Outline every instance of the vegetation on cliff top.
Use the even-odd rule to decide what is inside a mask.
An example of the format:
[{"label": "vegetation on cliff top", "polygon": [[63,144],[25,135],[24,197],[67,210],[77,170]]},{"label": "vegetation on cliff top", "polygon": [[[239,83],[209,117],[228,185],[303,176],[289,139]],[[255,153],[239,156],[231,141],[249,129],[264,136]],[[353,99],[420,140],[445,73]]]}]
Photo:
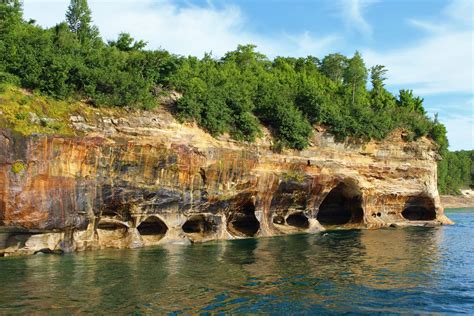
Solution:
[{"label": "vegetation on cliff top", "polygon": [[[252,141],[260,134],[260,122],[269,127],[276,137],[279,146],[300,149],[307,147],[313,124],[325,125],[339,138],[381,139],[396,128],[402,128],[409,132],[409,140],[428,134],[443,147],[447,146],[442,125],[426,116],[421,99],[408,90],[401,90],[397,97],[384,89],[385,69],[381,64],[368,69],[358,51],[351,58],[338,54],[332,54],[320,59],[310,56],[303,58],[278,57],[272,60],[257,52],[253,45],[241,46],[219,59],[206,54],[203,58],[175,56],[163,50],[145,50],[145,42],[135,40],[128,34],[120,34],[117,40],[105,43],[99,36],[99,30],[92,25],[91,14],[86,0],[72,0],[66,15],[66,20],[47,30],[37,26],[34,21],[23,21],[20,1],[16,0],[1,0],[0,5],[0,81],[13,83],[32,90],[37,90],[58,99],[82,99],[95,106],[109,106],[151,108],[155,106],[157,94],[165,89],[176,89],[184,94],[177,104],[177,116],[183,120],[192,120],[214,135],[229,133],[237,139]],[[367,89],[369,73],[372,88]]]},{"label": "vegetation on cliff top", "polygon": [[87,109],[78,102],[68,102],[54,99],[36,94],[27,93],[9,85],[4,84],[0,84],[0,126],[7,127],[14,131],[24,135],[39,134],[50,134],[73,135],[74,131],[69,122],[70,115],[81,109],[82,116]]},{"label": "vegetation on cliff top", "polygon": [[[423,107],[423,99],[413,95],[412,90],[400,90],[398,95],[393,95],[384,88],[386,69],[380,64],[368,69],[358,51],[351,58],[338,54],[331,54],[321,59],[311,56],[303,58],[277,57],[272,60],[257,51],[254,45],[242,46],[220,58],[207,55],[202,58],[177,56],[163,50],[145,50],[146,43],[134,40],[128,33],[120,34],[117,40],[105,42],[100,38],[99,31],[92,23],[91,13],[86,0],[72,0],[66,14],[66,20],[47,30],[23,18],[20,0],[0,0],[0,83],[12,84],[48,95],[65,110],[52,115],[46,105],[32,104],[27,97],[21,97],[17,105],[3,103],[1,111],[16,128],[25,132],[48,132],[67,133],[69,128],[55,121],[54,115],[61,117],[74,106],[75,102],[63,103],[59,100],[84,100],[92,106],[108,106],[150,109],[156,106],[157,95],[167,90],[177,90],[184,95],[177,103],[176,114],[182,121],[194,121],[213,135],[228,133],[238,140],[252,141],[261,134],[261,124],[267,125],[274,134],[277,148],[287,147],[301,150],[308,146],[313,124],[323,125],[341,140],[349,137],[363,140],[382,139],[397,127],[407,131],[407,141],[426,135],[437,141],[441,155],[447,156],[446,128],[435,119],[428,118]],[[26,117],[31,111],[41,119],[43,115],[54,119],[44,122],[43,129],[28,126]],[[440,170],[440,183],[449,183],[443,166]]]}]

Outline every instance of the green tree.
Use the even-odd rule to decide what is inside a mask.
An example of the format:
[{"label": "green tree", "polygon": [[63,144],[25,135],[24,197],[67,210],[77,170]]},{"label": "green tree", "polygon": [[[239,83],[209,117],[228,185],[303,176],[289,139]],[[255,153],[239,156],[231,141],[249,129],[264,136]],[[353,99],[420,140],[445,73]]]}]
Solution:
[{"label": "green tree", "polygon": [[395,99],[392,94],[387,91],[384,86],[384,82],[386,78],[387,69],[382,65],[377,65],[370,68],[371,79],[372,89],[370,93],[371,104],[374,109],[380,111],[386,109],[395,105]]},{"label": "green tree", "polygon": [[384,80],[386,80],[385,76],[387,72],[387,69],[382,65],[376,65],[370,68],[371,79],[371,83],[373,87],[374,90],[380,90],[384,88]]},{"label": "green tree", "polygon": [[135,51],[143,49],[147,44],[147,43],[141,40],[137,41],[136,42],[132,36],[131,38],[131,35],[127,33],[120,33],[117,40],[115,41],[110,41],[108,42],[109,46],[115,47],[120,50],[128,52],[129,51]]},{"label": "green tree", "polygon": [[71,31],[77,35],[81,43],[89,42],[97,39],[99,33],[97,28],[92,25],[92,21],[91,12],[88,5],[87,0],[71,0],[68,8],[66,14],[66,20],[68,24]]},{"label": "green tree", "polygon": [[20,23],[22,22],[22,3],[18,0],[0,0],[0,39],[14,28]]},{"label": "green tree", "polygon": [[[337,53],[329,55],[320,60],[312,56],[304,58],[278,57],[271,60],[257,51],[255,45],[240,45],[220,59],[207,54],[201,59],[194,57],[178,57],[163,50],[145,50],[145,42],[135,40],[127,33],[120,34],[117,39],[105,45],[98,35],[98,30],[92,25],[91,12],[85,0],[71,0],[66,16],[67,21],[46,29],[22,19],[20,0],[0,0],[0,82],[14,84],[62,99],[74,98],[87,101],[93,106],[112,106],[142,108],[150,108],[156,106],[156,97],[171,90],[177,90],[182,96],[177,102],[174,113],[182,120],[193,121],[213,135],[227,133],[237,140],[252,141],[261,134],[261,123],[270,129],[278,146],[300,149],[308,146],[313,124],[322,125],[339,140],[357,140],[382,139],[395,129],[404,129],[407,142],[422,136],[429,136],[439,144],[439,151],[443,156],[447,150],[446,129],[436,120],[429,120],[423,108],[423,99],[413,96],[412,90],[401,90],[397,100],[384,86],[386,71],[383,66],[371,67],[372,90],[368,91],[366,85],[368,73],[361,55],[357,51],[351,59]],[[446,189],[456,185],[453,176],[448,172],[443,179]],[[459,174],[465,184],[465,165]]]},{"label": "green tree", "polygon": [[462,151],[447,152],[443,155],[443,159],[438,163],[438,186],[441,194],[460,194],[460,189],[465,189],[472,188],[474,184],[473,180],[474,160],[474,151],[468,151],[460,150]]},{"label": "green tree", "polygon": [[338,53],[325,56],[321,62],[320,69],[324,75],[332,80],[337,83],[343,83],[344,74],[348,65],[348,58]]},{"label": "green tree", "polygon": [[404,108],[411,112],[417,112],[424,115],[426,112],[423,106],[423,98],[418,97],[413,95],[413,91],[411,90],[405,90],[403,89],[399,91],[399,96],[397,102],[396,100],[396,104],[400,107]]},{"label": "green tree", "polygon": [[345,84],[351,87],[352,100],[352,104],[356,103],[355,102],[356,95],[359,91],[363,91],[365,88],[368,73],[361,55],[357,50],[353,57],[349,60],[346,68],[344,74],[344,80]]}]

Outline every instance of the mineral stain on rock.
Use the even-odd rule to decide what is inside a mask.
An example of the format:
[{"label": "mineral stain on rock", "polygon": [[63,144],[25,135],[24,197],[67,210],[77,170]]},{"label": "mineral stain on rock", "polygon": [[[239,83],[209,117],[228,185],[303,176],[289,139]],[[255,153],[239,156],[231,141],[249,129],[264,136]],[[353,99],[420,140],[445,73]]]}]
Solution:
[{"label": "mineral stain on rock", "polygon": [[7,129],[0,130],[0,252],[2,256],[33,253],[47,249],[53,253],[105,248],[130,248],[167,243],[186,243],[212,240],[269,236],[299,232],[316,232],[337,227],[373,228],[393,226],[447,224],[451,222],[444,216],[436,185],[436,145],[425,137],[408,144],[402,138],[399,130],[382,142],[372,141],[365,144],[337,143],[330,134],[315,130],[309,149],[298,152],[290,150],[274,153],[270,137],[265,137],[254,144],[241,144],[223,137],[217,140],[195,126],[179,124],[165,109],[152,112],[131,112],[128,117],[107,117],[107,111],[92,119],[71,119],[71,125],[79,136],[18,135]]}]

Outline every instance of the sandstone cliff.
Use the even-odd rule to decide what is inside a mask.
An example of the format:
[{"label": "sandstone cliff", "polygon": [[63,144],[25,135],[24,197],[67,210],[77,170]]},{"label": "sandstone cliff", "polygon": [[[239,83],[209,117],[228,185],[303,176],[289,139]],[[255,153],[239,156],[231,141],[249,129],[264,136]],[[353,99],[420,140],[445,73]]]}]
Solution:
[{"label": "sandstone cliff", "polygon": [[275,235],[299,232],[315,232],[329,228],[352,227],[372,228],[405,225],[427,225],[450,223],[443,213],[437,190],[435,146],[427,138],[412,142],[404,142],[399,131],[384,141],[361,144],[338,143],[323,130],[315,131],[311,147],[301,152],[289,151],[274,153],[268,137],[254,144],[241,144],[226,138],[215,139],[196,127],[180,124],[166,111],[118,113],[104,110],[97,110],[89,115],[70,116],[70,124],[77,136],[20,135],[7,128],[0,129],[0,255],[33,253],[41,249],[72,251],[110,247],[139,247],[168,242],[197,242],[209,240]]}]

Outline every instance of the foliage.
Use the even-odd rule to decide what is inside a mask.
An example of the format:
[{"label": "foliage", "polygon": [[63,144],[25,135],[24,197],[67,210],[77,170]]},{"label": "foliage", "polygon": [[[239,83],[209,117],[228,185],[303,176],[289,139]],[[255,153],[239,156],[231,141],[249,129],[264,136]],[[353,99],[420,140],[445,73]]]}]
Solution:
[{"label": "foliage", "polygon": [[120,50],[128,52],[129,51],[134,51],[143,49],[146,45],[147,43],[143,41],[135,41],[131,35],[127,33],[120,33],[118,37],[117,41],[108,41],[109,46],[115,47]]},{"label": "foliage", "polygon": [[22,172],[22,171],[26,169],[26,165],[24,163],[20,161],[16,161],[16,162],[12,164],[12,172],[16,174],[18,174]]},{"label": "foliage", "polygon": [[[257,51],[255,45],[242,45],[218,59],[207,53],[203,58],[175,56],[163,50],[145,50],[146,42],[134,40],[129,33],[121,33],[117,39],[104,43],[92,21],[92,15],[86,0],[71,0],[64,21],[47,30],[36,25],[31,21],[23,21],[20,0],[0,0],[0,83],[10,83],[63,100],[83,100],[94,106],[117,106],[149,109],[156,105],[156,96],[160,91],[174,89],[183,94],[176,104],[176,116],[184,121],[193,121],[213,135],[228,134],[241,141],[252,141],[261,134],[261,124],[266,125],[275,137],[275,148],[292,148],[300,150],[308,146],[313,124],[325,125],[340,141],[349,138],[366,140],[384,138],[397,127],[407,132],[407,141],[427,135],[439,143],[441,153],[447,149],[445,126],[428,118],[423,107],[423,99],[414,95],[411,90],[401,90],[397,97],[384,88],[386,69],[381,64],[370,68],[371,89],[367,88],[368,70],[359,51],[349,58],[340,54],[331,54],[320,60],[312,56],[304,58],[277,57],[271,60]],[[23,115],[15,116],[20,122]]]},{"label": "foliage", "polygon": [[303,183],[305,180],[306,175],[305,174],[302,170],[297,170],[291,169],[287,171],[282,173],[281,175],[283,180],[287,182],[291,182],[290,181],[299,183]]},{"label": "foliage", "polygon": [[473,188],[474,184],[474,150],[468,151],[461,150],[463,151],[446,152],[442,161],[439,162],[438,167],[438,186],[441,194],[460,194],[461,189]]},{"label": "foliage", "polygon": [[0,126],[9,128],[16,132],[25,135],[30,135],[36,133],[70,135],[74,134],[69,122],[69,116],[74,113],[80,110],[83,112],[78,103],[70,103],[32,94],[26,94],[18,89],[10,85],[0,84],[0,89],[2,93],[0,100]]},{"label": "foliage", "polygon": [[66,13],[66,20],[68,24],[70,31],[75,34],[81,43],[89,42],[97,39],[99,33],[97,27],[92,25],[91,11],[88,6],[87,0],[71,0],[71,1]]}]

